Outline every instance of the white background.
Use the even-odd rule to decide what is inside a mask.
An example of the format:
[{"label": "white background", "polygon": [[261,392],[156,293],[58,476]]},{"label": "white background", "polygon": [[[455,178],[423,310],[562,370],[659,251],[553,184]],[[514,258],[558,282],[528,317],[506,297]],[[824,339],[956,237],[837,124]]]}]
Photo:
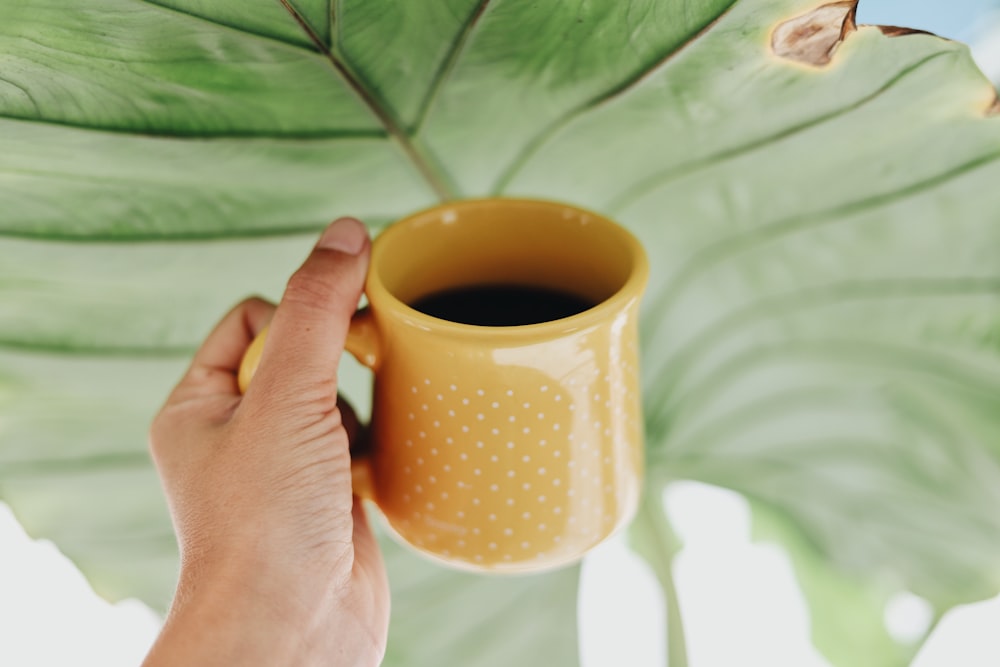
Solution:
[{"label": "white background", "polygon": [[[809,641],[809,615],[785,555],[773,546],[751,544],[749,507],[742,498],[730,492],[694,483],[682,483],[670,488],[666,498],[669,515],[685,545],[676,562],[677,586],[686,629],[691,667],[828,667]],[[0,505],[0,665],[7,667],[56,667],[61,665],[115,667],[138,665],[156,634],[160,620],[139,602],[129,600],[112,606],[94,594],[76,569],[49,542],[29,540],[6,506]],[[585,563],[581,594],[580,627],[583,667],[665,667],[665,609],[656,580],[646,567],[618,539],[598,549]],[[1000,600],[996,599],[955,609],[943,619],[913,667],[995,667],[1000,664]],[[919,635],[931,619],[920,599],[903,596],[886,609],[886,623],[899,637]]]}]

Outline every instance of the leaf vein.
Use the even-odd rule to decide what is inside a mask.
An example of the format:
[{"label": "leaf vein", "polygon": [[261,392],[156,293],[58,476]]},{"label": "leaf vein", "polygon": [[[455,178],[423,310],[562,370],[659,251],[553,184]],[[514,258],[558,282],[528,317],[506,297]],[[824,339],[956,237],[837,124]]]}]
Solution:
[{"label": "leaf vein", "polygon": [[652,399],[653,405],[668,401],[675,388],[683,383],[689,369],[695,366],[704,354],[720,341],[737,332],[743,331],[745,325],[757,320],[800,310],[821,308],[846,302],[865,300],[933,298],[972,294],[1000,294],[1000,277],[984,277],[972,276],[948,278],[906,278],[863,280],[848,280],[826,285],[801,289],[760,299],[721,317],[690,337],[687,343],[660,365],[663,369],[669,369],[669,378],[657,387]]},{"label": "leaf vein", "polygon": [[0,350],[7,352],[26,353],[49,356],[67,356],[113,358],[148,359],[178,359],[191,357],[197,348],[195,345],[187,346],[182,345],[154,347],[131,346],[85,345],[40,341],[36,339],[24,340],[9,338],[0,340]]},{"label": "leaf vein", "polygon": [[832,338],[788,341],[773,345],[761,345],[750,349],[730,359],[693,388],[680,396],[673,406],[661,406],[660,412],[672,411],[675,415],[685,410],[690,413],[707,403],[717,391],[732,384],[733,379],[740,374],[766,362],[782,359],[831,360],[856,364],[867,369],[880,368],[929,377],[952,384],[959,384],[989,396],[1000,395],[1000,385],[984,377],[977,377],[973,369],[962,365],[953,357],[927,348],[903,346],[899,344],[848,338]]},{"label": "leaf vein", "polygon": [[561,129],[580,116],[624,94],[641,83],[649,76],[665,67],[678,56],[706,35],[724,19],[736,5],[738,0],[733,0],[725,9],[679,44],[658,55],[653,61],[631,77],[592,97],[579,106],[570,110],[547,125],[527,143],[500,175],[492,190],[495,195],[502,193],[525,164]]},{"label": "leaf vein", "polygon": [[382,129],[360,130],[345,129],[312,131],[264,132],[253,130],[224,132],[220,131],[205,132],[168,130],[160,131],[155,128],[134,128],[93,125],[70,120],[5,114],[0,119],[4,121],[21,122],[63,127],[93,132],[141,137],[199,141],[242,139],[256,141],[273,141],[346,140],[359,140],[388,139],[388,134]]},{"label": "leaf vein", "polygon": [[842,223],[845,217],[889,206],[926,192],[1000,160],[1000,151],[979,156],[946,171],[890,191],[879,193],[820,211],[797,214],[784,219],[762,225],[741,234],[737,234],[703,247],[690,256],[671,279],[664,291],[648,309],[652,312],[668,313],[676,302],[683,289],[695,280],[699,274],[728,258],[749,249],[799,232],[812,230],[824,225]]},{"label": "leaf vein", "polygon": [[3,78],[0,78],[0,82],[5,83],[13,87],[22,92],[31,104],[37,114],[41,111],[34,97],[28,89],[18,84],[11,80]]},{"label": "leaf vein", "polygon": [[244,27],[225,23],[181,8],[164,5],[152,0],[132,0],[138,4],[150,5],[164,11],[180,15],[215,26],[264,40],[276,43],[308,53],[314,53],[305,44],[286,41],[275,36],[251,30]]},{"label": "leaf vein", "polygon": [[9,479],[16,477],[25,477],[54,474],[69,474],[74,475],[86,470],[97,469],[104,470],[111,469],[139,467],[145,468],[149,466],[150,462],[148,455],[144,452],[110,452],[75,458],[19,460],[7,461],[0,463],[0,478]]},{"label": "leaf vein", "polygon": [[420,105],[413,127],[413,134],[417,134],[423,126],[427,116],[437,99],[445,81],[449,78],[461,57],[468,40],[479,20],[486,10],[490,0],[480,0],[479,4],[469,15],[450,46],[447,56],[437,70],[429,88]]},{"label": "leaf vein", "polygon": [[769,147],[775,143],[795,136],[830,121],[835,120],[876,100],[905,78],[933,60],[952,53],[950,50],[943,50],[921,59],[900,71],[872,93],[846,106],[789,127],[770,135],[756,139],[745,144],[724,149],[707,156],[661,170],[631,185],[619,194],[611,198],[606,208],[612,214],[620,212],[631,202],[668,182],[673,178],[699,170],[715,166],[722,162],[748,154],[760,149]]}]

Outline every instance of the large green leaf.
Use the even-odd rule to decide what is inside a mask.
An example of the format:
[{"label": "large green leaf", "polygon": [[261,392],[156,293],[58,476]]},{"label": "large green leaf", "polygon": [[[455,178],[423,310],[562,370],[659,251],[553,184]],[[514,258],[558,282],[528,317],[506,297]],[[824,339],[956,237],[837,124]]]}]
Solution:
[{"label": "large green leaf", "polygon": [[[1000,590],[1000,279],[1000,128],[994,91],[961,46],[927,35],[890,36],[875,28],[854,29],[849,1],[817,10],[818,0],[593,0],[578,3],[526,0],[307,0],[43,0],[0,4],[0,491],[32,533],[54,538],[107,596],[139,595],[162,609],[174,584],[174,546],[159,489],[145,453],[145,426],[200,338],[229,304],[250,291],[275,297],[317,229],[336,214],[358,214],[376,226],[442,198],[499,193],[565,199],[612,214],[641,236],[654,262],[644,321],[644,362],[652,492],[671,479],[696,479],[740,490],[781,522],[770,534],[788,544],[820,622],[834,618],[816,640],[838,665],[895,664],[906,652],[873,627],[861,637],[845,616],[904,588],[928,598],[938,610]],[[396,609],[387,664],[576,664],[574,569],[542,577],[500,580],[451,574],[387,543]],[[656,547],[662,516],[645,508],[643,552],[664,560],[672,549]],[[365,402],[366,376],[355,369],[345,383],[355,401]]]}]

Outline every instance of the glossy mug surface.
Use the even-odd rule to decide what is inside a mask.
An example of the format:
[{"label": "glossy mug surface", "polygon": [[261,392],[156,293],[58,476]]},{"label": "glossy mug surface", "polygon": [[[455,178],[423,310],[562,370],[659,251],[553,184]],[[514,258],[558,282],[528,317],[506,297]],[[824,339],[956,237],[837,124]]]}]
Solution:
[{"label": "glossy mug surface", "polygon": [[[569,205],[535,200],[487,199],[448,203],[410,216],[390,226],[375,240],[365,289],[370,305],[353,320],[347,348],[375,373],[370,455],[355,462],[355,492],[375,502],[398,537],[417,550],[455,567],[484,571],[524,572],[548,569],[577,560],[630,519],[637,506],[643,470],[643,432],[638,373],[638,308],[648,275],[647,259],[638,241],[624,229],[602,216]],[[539,286],[574,293],[597,305],[569,317],[537,324],[497,327],[462,324],[429,316],[408,306],[426,295],[461,286],[492,284]],[[241,369],[241,386],[250,381],[262,347],[263,334],[248,350]]]}]

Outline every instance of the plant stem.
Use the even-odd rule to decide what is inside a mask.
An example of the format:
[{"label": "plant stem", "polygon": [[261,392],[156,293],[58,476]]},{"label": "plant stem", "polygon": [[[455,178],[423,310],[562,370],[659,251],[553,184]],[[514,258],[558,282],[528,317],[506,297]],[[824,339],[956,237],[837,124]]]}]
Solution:
[{"label": "plant stem", "polygon": [[654,571],[663,592],[666,608],[667,667],[688,667],[688,659],[685,634],[679,601],[672,571],[673,559],[681,548],[681,544],[671,527],[663,507],[662,497],[660,492],[661,486],[650,480],[629,535],[633,550],[644,559]]},{"label": "plant stem", "polygon": [[928,640],[930,639],[943,617],[943,613],[939,609],[935,609],[933,618],[922,637],[911,646],[908,658],[906,664],[910,664],[923,649]]}]

